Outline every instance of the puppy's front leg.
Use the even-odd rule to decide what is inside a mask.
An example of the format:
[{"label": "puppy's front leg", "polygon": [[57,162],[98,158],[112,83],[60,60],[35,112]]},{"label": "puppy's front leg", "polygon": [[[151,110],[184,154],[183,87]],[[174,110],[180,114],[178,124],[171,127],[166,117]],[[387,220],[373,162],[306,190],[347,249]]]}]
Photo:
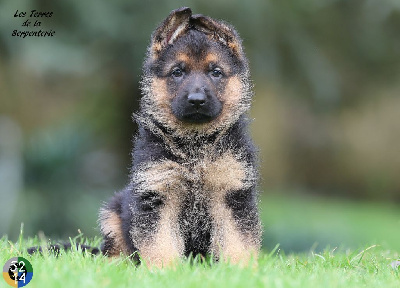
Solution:
[{"label": "puppy's front leg", "polygon": [[[260,225],[257,218],[257,214],[251,215],[257,211],[242,210],[242,212],[234,211],[224,203],[220,202],[213,205],[214,225],[214,231],[212,239],[212,245],[211,249],[216,258],[220,260],[236,264],[247,265],[252,258],[256,259],[260,248]],[[238,217],[237,213],[244,213]]]},{"label": "puppy's front leg", "polygon": [[180,201],[185,190],[182,179],[182,167],[176,163],[171,161],[166,160],[162,162],[150,163],[145,166],[140,168],[134,175],[132,180],[135,187],[134,196],[136,204],[131,206],[132,219],[130,231],[130,236],[135,246],[138,249],[141,259],[149,266],[163,267],[172,265],[182,257],[184,252],[184,241],[179,230],[178,217]]},{"label": "puppy's front leg", "polygon": [[207,173],[205,173],[205,186],[208,191],[211,191],[211,215],[213,219],[213,230],[211,242],[211,251],[215,258],[233,263],[238,263],[247,264],[252,257],[256,258],[260,248],[261,230],[257,206],[257,196],[255,188],[256,182],[256,175],[255,170],[250,164],[245,161],[241,161],[232,154],[227,153],[208,165]]}]

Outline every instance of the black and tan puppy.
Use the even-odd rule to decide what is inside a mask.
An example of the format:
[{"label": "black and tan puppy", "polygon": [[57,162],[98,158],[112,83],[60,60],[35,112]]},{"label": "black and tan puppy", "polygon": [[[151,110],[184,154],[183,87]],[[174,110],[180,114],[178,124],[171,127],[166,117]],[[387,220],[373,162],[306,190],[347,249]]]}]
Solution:
[{"label": "black and tan puppy", "polygon": [[110,256],[137,252],[146,263],[153,266],[167,265],[182,257],[192,254],[212,255],[216,260],[227,259],[235,263],[248,261],[252,255],[256,258],[260,245],[261,231],[258,211],[256,186],[258,178],[255,151],[247,130],[248,121],[245,115],[250,106],[252,94],[247,61],[241,46],[241,40],[232,26],[202,15],[192,15],[190,8],[182,8],[173,11],[153,33],[143,70],[141,109],[135,116],[139,129],[133,148],[133,160],[130,184],[126,189],[116,194],[100,212],[100,227],[104,238],[102,252]]}]

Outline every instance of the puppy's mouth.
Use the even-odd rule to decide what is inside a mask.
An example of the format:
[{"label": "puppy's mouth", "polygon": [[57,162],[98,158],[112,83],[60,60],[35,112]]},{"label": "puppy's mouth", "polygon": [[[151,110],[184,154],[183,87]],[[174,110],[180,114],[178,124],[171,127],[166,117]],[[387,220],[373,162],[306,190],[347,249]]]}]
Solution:
[{"label": "puppy's mouth", "polygon": [[211,115],[202,113],[198,111],[196,112],[190,113],[183,115],[181,120],[182,120],[185,122],[199,124],[211,122],[211,121],[216,118],[212,116]]}]

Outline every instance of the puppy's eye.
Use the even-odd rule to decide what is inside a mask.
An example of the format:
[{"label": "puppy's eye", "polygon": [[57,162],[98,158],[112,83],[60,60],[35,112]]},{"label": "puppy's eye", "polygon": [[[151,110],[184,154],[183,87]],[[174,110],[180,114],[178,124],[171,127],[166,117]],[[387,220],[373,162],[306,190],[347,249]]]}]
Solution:
[{"label": "puppy's eye", "polygon": [[183,72],[182,69],[181,69],[177,67],[173,69],[171,73],[172,76],[176,78],[179,78],[183,76]]},{"label": "puppy's eye", "polygon": [[214,68],[210,73],[210,75],[214,78],[221,78],[223,75],[223,73],[221,69],[219,68]]}]

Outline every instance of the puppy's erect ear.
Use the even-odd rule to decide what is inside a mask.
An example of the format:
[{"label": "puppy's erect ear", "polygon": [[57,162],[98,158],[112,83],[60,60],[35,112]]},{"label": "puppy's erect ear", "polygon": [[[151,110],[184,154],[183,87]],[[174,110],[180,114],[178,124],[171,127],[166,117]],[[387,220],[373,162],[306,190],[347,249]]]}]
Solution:
[{"label": "puppy's erect ear", "polygon": [[168,45],[171,44],[181,35],[188,29],[189,25],[189,20],[192,14],[191,9],[187,7],[183,7],[172,11],[170,14],[154,32],[152,36],[151,44],[150,49],[151,55],[155,58],[159,55],[160,51]]},{"label": "puppy's erect ear", "polygon": [[221,21],[217,21],[209,17],[200,14],[196,14],[191,17],[190,22],[190,26],[202,32],[211,38],[225,45],[230,48],[235,55],[240,58],[244,57],[240,38],[238,34],[234,28],[228,24]]}]

